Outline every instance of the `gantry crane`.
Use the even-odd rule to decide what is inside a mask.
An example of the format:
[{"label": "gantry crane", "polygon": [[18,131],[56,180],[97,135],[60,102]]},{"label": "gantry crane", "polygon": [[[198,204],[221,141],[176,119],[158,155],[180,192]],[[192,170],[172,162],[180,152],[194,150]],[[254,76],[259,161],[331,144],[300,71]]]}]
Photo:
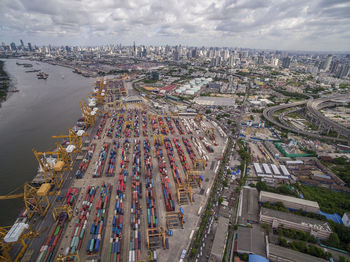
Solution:
[{"label": "gantry crane", "polygon": [[72,254],[65,255],[61,254],[58,255],[56,259],[56,262],[63,262],[70,261],[79,262],[81,261],[79,255],[77,251],[76,253]]},{"label": "gantry crane", "polygon": [[194,182],[195,184],[197,181],[198,186],[201,186],[201,182],[200,175],[198,170],[190,170],[186,171],[186,178],[188,179],[186,179],[188,183]]},{"label": "gantry crane", "polygon": [[[28,246],[26,240],[34,238],[39,236],[39,233],[36,231],[31,229],[28,224],[20,222],[15,224],[11,227],[0,227],[0,261],[5,262],[18,262],[23,256]],[[18,245],[19,244],[22,246],[16,257],[13,260],[10,253],[14,245]]]},{"label": "gantry crane", "polygon": [[83,145],[82,141],[82,137],[84,136],[88,136],[85,132],[84,130],[78,130],[76,133],[73,129],[69,129],[69,133],[68,135],[64,135],[52,136],[52,138],[58,138],[56,139],[65,138],[69,138],[69,141],[70,145],[74,145],[75,147],[75,149],[73,151],[73,153],[80,153],[82,150]]},{"label": "gantry crane", "polygon": [[44,183],[50,183],[58,189],[60,188],[63,182],[63,171],[71,171],[73,163],[72,157],[72,153],[76,147],[74,145],[70,145],[65,149],[61,144],[57,143],[57,151],[45,152],[37,152],[36,149],[33,149],[33,152],[43,172],[44,176]]},{"label": "gantry crane", "polygon": [[124,124],[124,130],[125,130],[127,125],[129,125],[129,128],[132,129],[133,127],[133,122],[131,121],[125,121]]},{"label": "gantry crane", "polygon": [[67,213],[67,214],[70,221],[73,215],[73,212],[71,207],[68,205],[64,205],[62,206],[58,206],[54,208],[52,212],[54,220],[56,221],[59,216],[62,212]]},{"label": "gantry crane", "polygon": [[80,102],[80,105],[84,119],[84,123],[85,127],[93,126],[96,120],[96,111],[91,110],[91,108],[87,107],[87,106],[84,100],[83,99],[83,103]]},{"label": "gantry crane", "polygon": [[203,119],[203,115],[201,114],[197,114],[195,118],[195,120],[198,124],[198,126]]},{"label": "gantry crane", "polygon": [[51,184],[47,183],[42,184],[39,188],[31,185],[25,182],[23,189],[23,193],[12,194],[10,193],[4,196],[0,196],[0,200],[6,200],[19,198],[23,198],[28,217],[30,218],[36,213],[43,217],[46,214],[50,204],[48,197],[49,192],[51,188]]},{"label": "gantry crane", "polygon": [[163,145],[164,143],[164,138],[162,134],[156,134],[152,137],[154,137],[154,140],[159,139],[160,143],[160,145]]},{"label": "gantry crane", "polygon": [[202,158],[198,158],[193,161],[194,167],[195,170],[199,170],[200,169],[204,170],[206,166],[206,160]]}]

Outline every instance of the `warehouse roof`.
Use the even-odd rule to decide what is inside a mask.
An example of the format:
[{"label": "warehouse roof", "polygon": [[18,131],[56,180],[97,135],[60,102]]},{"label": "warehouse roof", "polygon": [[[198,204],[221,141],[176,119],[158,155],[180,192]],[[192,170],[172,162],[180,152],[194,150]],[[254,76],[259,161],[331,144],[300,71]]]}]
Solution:
[{"label": "warehouse roof", "polygon": [[214,256],[220,260],[221,261],[223,257],[225,247],[227,232],[228,231],[229,219],[220,216],[218,222],[214,240],[211,252],[212,256]]},{"label": "warehouse roof", "polygon": [[302,224],[307,224],[312,227],[321,229],[329,231],[331,231],[331,230],[327,222],[310,218],[308,217],[303,216],[295,215],[291,213],[279,211],[262,207],[260,213],[260,215],[262,215],[276,218],[295,223]]},{"label": "warehouse roof", "polygon": [[325,262],[328,261],[320,258],[296,251],[292,250],[293,249],[286,248],[272,244],[269,244],[269,252],[271,256],[278,256],[276,257],[287,259],[291,261],[295,261],[314,262]]},{"label": "warehouse roof", "polygon": [[265,191],[261,191],[260,194],[260,200],[262,196],[263,197],[266,197],[273,198],[277,199],[281,201],[287,201],[296,203],[301,205],[308,206],[316,208],[320,208],[317,202],[303,199],[298,198],[284,195],[274,193]]},{"label": "warehouse roof", "polygon": [[194,100],[194,102],[201,105],[214,106],[234,106],[235,102],[234,98],[228,97],[196,97]]},{"label": "warehouse roof", "polygon": [[261,229],[257,226],[253,225],[253,227],[247,227],[239,226],[237,232],[238,237],[237,240],[237,250],[238,252],[247,253],[252,253],[257,254],[262,256],[266,256],[265,240],[264,236],[264,232],[260,230]]}]

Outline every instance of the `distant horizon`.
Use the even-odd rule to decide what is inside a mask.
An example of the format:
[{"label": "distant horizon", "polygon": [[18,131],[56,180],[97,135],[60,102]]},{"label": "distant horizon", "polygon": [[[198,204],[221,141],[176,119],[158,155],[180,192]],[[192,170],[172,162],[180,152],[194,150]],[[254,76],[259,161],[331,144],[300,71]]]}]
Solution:
[{"label": "distant horizon", "polygon": [[36,0],[32,1],[22,0],[2,0],[0,4],[0,31],[1,41],[16,42],[20,39],[41,45],[48,45],[91,46],[99,46],[105,43],[121,43],[129,46],[134,40],[145,45],[162,46],[166,44],[173,46],[181,43],[185,46],[201,46],[232,47],[243,46],[250,49],[299,51],[308,52],[350,52],[350,0],[312,0],[308,1],[296,0],[194,0],[190,1],[182,0],[132,0],[128,1],[102,0],[77,1],[65,0]]},{"label": "distant horizon", "polygon": [[[291,52],[300,53],[315,53],[334,54],[332,53],[341,54],[350,54],[350,49],[348,50],[333,51],[327,50],[304,50],[292,49],[288,50],[284,49],[259,48],[247,47],[243,47],[215,46],[193,45],[185,45],[180,43],[178,44],[163,44],[159,45],[151,44],[137,44],[135,41],[135,46],[138,47],[142,46],[149,47],[163,47],[168,46],[173,47],[180,46],[188,48],[199,48],[197,49],[206,48],[212,48],[240,50],[244,50],[267,51]],[[19,39],[20,40],[7,42],[3,41],[0,41],[1,42],[8,46],[13,42],[17,47],[21,46],[20,41],[21,40],[24,42],[24,46],[27,47],[29,42],[33,46],[42,47],[46,47],[50,46],[55,48],[68,46],[71,47],[81,47],[85,48],[98,47],[117,46],[121,45],[123,47],[133,47],[133,41],[131,41],[131,44],[113,43],[103,44],[89,45],[67,44],[38,44],[30,42],[23,41],[23,39]]]}]

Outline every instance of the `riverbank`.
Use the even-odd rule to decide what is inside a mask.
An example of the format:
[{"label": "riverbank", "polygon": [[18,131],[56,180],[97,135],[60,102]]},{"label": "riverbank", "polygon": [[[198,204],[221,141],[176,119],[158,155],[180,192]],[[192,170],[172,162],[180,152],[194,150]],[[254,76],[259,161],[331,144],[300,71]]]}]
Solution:
[{"label": "riverbank", "polygon": [[[0,115],[0,163],[1,168],[0,179],[7,182],[0,183],[0,195],[5,195],[14,189],[33,179],[37,171],[38,163],[32,151],[33,147],[41,153],[55,147],[55,140],[50,136],[66,134],[68,129],[72,127],[82,113],[78,102],[90,94],[95,79],[82,77],[81,75],[75,74],[69,68],[21,59],[2,59],[5,63],[4,68],[10,80],[6,101],[1,102]],[[23,199],[0,200],[0,210],[4,210],[0,215],[0,225],[11,225],[18,215],[18,211],[23,207]],[[15,63],[32,63],[35,68],[49,74],[49,78],[45,80],[38,79],[35,73],[26,73],[26,68]],[[13,90],[19,90],[19,92],[10,92]]]},{"label": "riverbank", "polygon": [[5,63],[4,61],[0,60],[0,102],[6,100],[7,95],[10,87],[10,79],[8,75],[4,69]]}]

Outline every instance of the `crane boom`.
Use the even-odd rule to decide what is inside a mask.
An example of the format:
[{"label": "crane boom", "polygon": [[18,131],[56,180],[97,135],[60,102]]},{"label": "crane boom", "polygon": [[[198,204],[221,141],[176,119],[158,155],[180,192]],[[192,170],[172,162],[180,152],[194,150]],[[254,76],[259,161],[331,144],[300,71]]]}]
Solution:
[{"label": "crane boom", "polygon": [[20,193],[16,194],[8,195],[0,196],[0,200],[7,200],[11,199],[22,198],[24,197],[24,193]]}]

